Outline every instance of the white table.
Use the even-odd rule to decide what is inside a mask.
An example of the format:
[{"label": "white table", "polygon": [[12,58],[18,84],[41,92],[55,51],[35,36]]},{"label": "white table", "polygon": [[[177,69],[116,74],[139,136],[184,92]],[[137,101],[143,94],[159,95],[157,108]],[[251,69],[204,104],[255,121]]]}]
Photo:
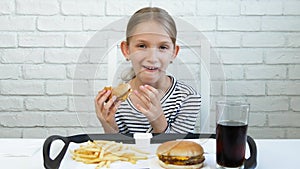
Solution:
[{"label": "white table", "polygon": [[[0,160],[1,168],[20,169],[39,169],[44,168],[43,165],[42,148],[44,141],[43,139],[0,139]],[[255,141],[258,149],[257,168],[262,169],[275,169],[279,168],[294,169],[299,168],[298,164],[299,165],[300,139],[256,139]],[[205,165],[207,166],[204,168],[215,168],[215,139],[209,139],[208,141],[202,142],[204,149],[208,154],[205,154],[206,158]],[[75,162],[71,160],[67,153],[60,168],[69,168],[71,164],[76,164],[77,168],[82,168],[83,164]],[[93,168],[93,166],[86,166],[83,168]],[[54,144],[51,148],[55,149]],[[77,144],[72,146],[78,146]]]}]

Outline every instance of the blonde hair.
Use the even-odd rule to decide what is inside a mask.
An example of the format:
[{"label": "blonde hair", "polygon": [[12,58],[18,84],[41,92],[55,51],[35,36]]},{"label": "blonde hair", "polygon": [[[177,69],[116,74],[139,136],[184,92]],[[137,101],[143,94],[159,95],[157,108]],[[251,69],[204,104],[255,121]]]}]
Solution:
[{"label": "blonde hair", "polygon": [[126,34],[126,40],[128,44],[130,40],[130,37],[134,35],[134,31],[136,26],[141,23],[150,21],[154,21],[160,24],[168,34],[172,41],[174,46],[175,46],[176,41],[177,33],[176,25],[173,19],[168,13],[168,12],[163,9],[156,7],[145,7],[135,12],[131,17],[127,25]]}]

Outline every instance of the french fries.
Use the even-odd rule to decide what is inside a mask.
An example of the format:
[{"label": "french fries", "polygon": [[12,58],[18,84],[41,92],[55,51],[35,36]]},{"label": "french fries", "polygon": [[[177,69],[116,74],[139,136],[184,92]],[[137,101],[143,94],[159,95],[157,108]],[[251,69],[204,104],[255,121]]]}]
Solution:
[{"label": "french fries", "polygon": [[130,162],[134,164],[139,160],[146,160],[149,153],[136,148],[132,146],[123,145],[122,143],[119,143],[112,141],[96,140],[98,141],[89,141],[84,145],[80,145],[80,147],[74,150],[71,150],[72,158],[73,160],[87,164],[97,164],[96,169],[103,168],[101,167],[109,168],[111,163],[117,161],[125,161]]}]

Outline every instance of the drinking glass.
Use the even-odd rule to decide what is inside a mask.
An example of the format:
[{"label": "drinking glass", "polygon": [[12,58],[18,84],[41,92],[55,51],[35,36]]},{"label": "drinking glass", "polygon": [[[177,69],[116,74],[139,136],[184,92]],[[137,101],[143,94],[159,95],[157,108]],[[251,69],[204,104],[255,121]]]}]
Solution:
[{"label": "drinking glass", "polygon": [[248,121],[250,105],[248,103],[240,101],[218,101],[216,104],[216,126],[217,124],[216,131],[216,154],[217,168],[243,168],[244,163],[245,159],[245,155],[247,136]]}]

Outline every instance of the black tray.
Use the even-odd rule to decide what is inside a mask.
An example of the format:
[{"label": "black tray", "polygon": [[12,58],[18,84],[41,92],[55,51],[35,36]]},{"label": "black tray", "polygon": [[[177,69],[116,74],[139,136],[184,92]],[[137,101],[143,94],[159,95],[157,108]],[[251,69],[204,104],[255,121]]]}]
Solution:
[{"label": "black tray", "polygon": [[[47,169],[59,169],[60,164],[67,150],[69,145],[71,142],[78,143],[82,143],[91,140],[107,140],[125,143],[128,144],[134,144],[135,142],[134,137],[133,139],[133,134],[80,134],[82,135],[77,135],[65,137],[57,135],[49,136],[45,141],[43,147],[43,151],[44,167]],[[216,134],[196,134],[192,133],[186,134],[168,134],[162,133],[164,134],[153,134],[153,138],[151,140],[151,144],[160,143],[171,140],[182,139],[188,139],[211,138],[216,138]],[[247,136],[247,142],[249,147],[250,153],[250,157],[245,161],[244,166],[245,169],[252,169],[256,167],[257,163],[257,150],[255,142],[250,136]],[[62,140],[65,144],[61,151],[54,160],[49,157],[50,152],[50,148],[53,141]]]}]

